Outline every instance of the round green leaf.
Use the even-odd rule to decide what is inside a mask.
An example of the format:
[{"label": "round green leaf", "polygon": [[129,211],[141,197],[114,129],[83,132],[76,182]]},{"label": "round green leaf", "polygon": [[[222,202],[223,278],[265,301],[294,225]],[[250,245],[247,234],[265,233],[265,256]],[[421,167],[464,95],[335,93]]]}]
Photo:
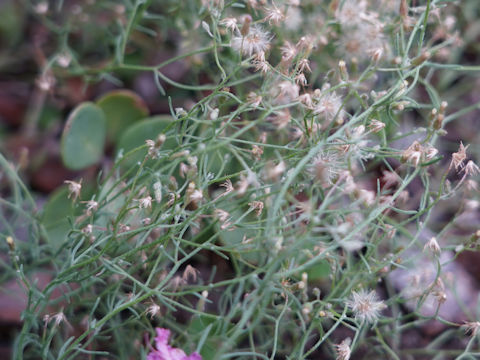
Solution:
[{"label": "round green leaf", "polygon": [[107,124],[107,139],[114,142],[117,141],[124,131],[135,122],[148,116],[149,111],[145,103],[138,95],[131,91],[127,90],[114,90],[104,95],[97,101],[97,105],[102,109],[105,115]]},{"label": "round green leaf", "polygon": [[99,107],[92,103],[87,102],[80,105],[70,114],[62,134],[61,145],[61,155],[65,166],[73,170],[79,170],[94,164],[99,161],[103,153],[106,131],[105,117],[102,111]]},{"label": "round green leaf", "polygon": [[306,269],[306,273],[308,274],[308,279],[312,281],[318,281],[326,279],[330,275],[331,271],[331,268],[329,264],[326,260],[322,260]]},{"label": "round green leaf", "polygon": [[71,225],[68,218],[74,216],[74,210],[71,199],[68,199],[68,189],[66,186],[62,186],[53,193],[50,196],[48,201],[44,207],[41,221],[44,226],[46,233],[48,237],[48,241],[53,248],[57,249],[62,245],[71,229]]},{"label": "round green leaf", "polygon": [[[74,203],[73,199],[69,198],[69,193],[68,186],[65,185],[58,188],[52,193],[49,196],[48,200],[44,206],[41,216],[41,223],[43,224],[49,243],[55,250],[62,246],[67,239],[69,233],[72,229],[75,217],[77,217],[84,211],[85,207],[84,205],[79,206]],[[96,190],[92,183],[84,182],[82,186],[80,197],[76,200],[79,204],[82,200],[90,199]]]},{"label": "round green leaf", "polygon": [[[166,128],[166,127],[172,123],[172,118],[169,116],[157,116],[148,118],[136,123],[128,128],[121,137],[117,144],[117,152],[122,151],[124,155],[130,151],[145,144],[145,140],[151,139],[152,140],[156,140],[159,134],[161,134]],[[133,153],[124,161],[129,165],[143,160],[147,153],[146,149]],[[162,149],[174,148],[177,144],[176,140],[172,137],[168,137],[162,147]]]}]

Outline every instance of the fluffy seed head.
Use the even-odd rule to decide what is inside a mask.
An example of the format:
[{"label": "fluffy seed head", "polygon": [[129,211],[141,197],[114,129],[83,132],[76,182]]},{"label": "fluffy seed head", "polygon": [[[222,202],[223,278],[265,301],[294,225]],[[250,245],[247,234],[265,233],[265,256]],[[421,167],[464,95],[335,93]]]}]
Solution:
[{"label": "fluffy seed head", "polygon": [[362,322],[373,323],[379,318],[380,312],[387,306],[381,301],[377,301],[377,296],[375,290],[373,290],[368,293],[363,289],[358,292],[353,292],[351,297],[346,303],[348,307],[352,310],[354,314],[356,319]]},{"label": "fluffy seed head", "polygon": [[231,44],[232,48],[240,52],[244,55],[251,56],[257,53],[264,52],[268,49],[271,38],[270,34],[262,29],[259,25],[252,25],[249,29],[248,33],[243,36],[233,36]]}]

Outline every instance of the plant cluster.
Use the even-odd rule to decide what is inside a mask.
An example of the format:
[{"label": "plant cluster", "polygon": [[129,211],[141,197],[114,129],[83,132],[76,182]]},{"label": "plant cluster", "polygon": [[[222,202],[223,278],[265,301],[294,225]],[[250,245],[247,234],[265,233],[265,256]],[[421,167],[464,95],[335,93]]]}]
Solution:
[{"label": "plant cluster", "polygon": [[[466,77],[477,73],[480,67],[461,63],[466,46],[461,2],[445,0],[244,0],[135,1],[75,4],[36,2],[31,13],[61,39],[60,49],[52,49],[36,83],[42,95],[55,97],[55,89],[74,76],[91,83],[105,80],[124,87],[134,73],[151,76],[159,98],[167,101],[169,114],[147,118],[149,109],[133,91],[112,91],[95,102],[76,103],[63,130],[60,149],[64,163],[72,170],[96,169],[66,181],[41,210],[21,177],[22,168],[0,157],[6,199],[1,201],[3,244],[10,256],[2,262],[6,278],[17,278],[29,298],[14,348],[14,358],[51,359],[131,358],[166,359],[226,359],[413,358],[468,359],[478,355],[478,305],[455,278],[459,274],[457,258],[478,248],[478,149],[473,138],[454,138],[463,118],[479,107],[479,99],[463,105],[461,99],[472,87]],[[439,331],[427,336],[428,346],[410,340],[435,323]],[[165,47],[175,54],[163,61],[142,61]],[[41,268],[51,279],[42,289],[30,275]],[[178,79],[168,67],[188,67]],[[478,12],[480,7],[473,1],[463,1]],[[23,229],[25,240],[20,240],[18,229]],[[134,114],[123,123],[124,113]],[[476,221],[465,226],[465,217]],[[91,25],[102,19],[103,27]]]}]

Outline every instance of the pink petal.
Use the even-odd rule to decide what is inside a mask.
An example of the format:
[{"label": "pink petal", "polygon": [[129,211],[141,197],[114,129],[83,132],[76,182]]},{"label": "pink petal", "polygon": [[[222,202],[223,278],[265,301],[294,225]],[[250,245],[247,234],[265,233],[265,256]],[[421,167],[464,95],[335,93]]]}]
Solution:
[{"label": "pink petal", "polygon": [[184,351],[178,348],[174,348],[167,344],[171,333],[169,329],[161,328],[156,328],[157,335],[155,338],[156,345],[156,349],[148,354],[147,360],[202,360],[202,358],[199,354],[195,352],[188,356],[186,355]]},{"label": "pink petal", "polygon": [[158,347],[159,342],[161,344],[168,344],[168,342],[170,335],[170,330],[168,329],[160,328],[156,328],[156,331],[157,335],[155,338],[155,340]]},{"label": "pink petal", "polygon": [[201,355],[196,352],[193,352],[193,353],[189,355],[189,356],[184,359],[186,360],[202,360],[202,359]]},{"label": "pink petal", "polygon": [[150,352],[147,356],[147,360],[163,360],[158,353],[154,352]]},{"label": "pink petal", "polygon": [[176,348],[170,348],[170,354],[169,352],[170,357],[169,360],[185,360],[186,356],[185,352],[183,350]]}]

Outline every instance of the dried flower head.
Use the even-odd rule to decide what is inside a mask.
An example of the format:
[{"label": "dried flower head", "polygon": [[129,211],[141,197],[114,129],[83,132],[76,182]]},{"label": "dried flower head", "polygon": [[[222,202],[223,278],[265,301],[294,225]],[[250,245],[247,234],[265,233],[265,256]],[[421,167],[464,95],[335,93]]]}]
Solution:
[{"label": "dried flower head", "polygon": [[305,73],[306,72],[312,72],[310,65],[310,61],[308,59],[304,58],[299,61],[298,62],[298,68],[299,72]]},{"label": "dried flower head", "polygon": [[143,209],[150,209],[152,205],[152,198],[151,196],[147,196],[143,198],[137,200],[139,203],[139,207]]},{"label": "dried flower head", "polygon": [[186,202],[187,204],[191,202],[197,203],[203,199],[203,195],[202,191],[196,188],[196,184],[194,182],[190,182],[186,191]]},{"label": "dried flower head", "polygon": [[71,326],[68,321],[65,315],[61,310],[60,312],[53,315],[46,314],[43,318],[43,320],[45,324],[45,326],[48,325],[53,319],[55,327],[56,326],[58,326],[63,322],[70,326]]},{"label": "dried flower head", "polygon": [[284,161],[280,161],[276,166],[273,162],[268,162],[266,168],[266,174],[268,179],[276,181],[280,175],[282,175],[286,169],[286,165]]},{"label": "dried flower head", "polygon": [[257,161],[261,159],[261,157],[263,154],[263,147],[261,147],[257,145],[253,144],[252,147],[251,152],[253,156]]},{"label": "dried flower head", "polygon": [[462,327],[465,328],[465,333],[470,334],[472,337],[477,335],[478,331],[480,328],[480,322],[476,321],[474,322],[465,322],[463,326],[462,324]]},{"label": "dried flower head", "polygon": [[436,255],[439,255],[441,251],[441,249],[435,237],[431,237],[429,241],[425,244],[424,248],[424,252],[427,248],[428,249],[433,253]]},{"label": "dried flower head", "polygon": [[396,172],[392,171],[393,172],[385,170],[381,172],[383,174],[381,178],[384,183],[384,187],[387,188],[388,188],[401,182],[402,179],[400,177]]},{"label": "dried flower head", "polygon": [[295,81],[298,85],[305,86],[309,83],[308,82],[304,74],[303,73],[299,73],[299,74],[295,76]]},{"label": "dried flower head", "polygon": [[218,186],[225,188],[225,191],[221,194],[216,197],[216,199],[218,199],[225,196],[234,191],[234,188],[232,183],[230,179],[228,179],[223,183]]},{"label": "dried flower head", "polygon": [[269,22],[270,25],[275,24],[275,25],[279,25],[285,18],[285,16],[283,12],[282,12],[274,3],[272,8],[265,8],[266,16],[264,20]]},{"label": "dried flower head", "polygon": [[160,306],[155,303],[151,303],[153,304],[151,305],[147,308],[146,313],[148,315],[150,315],[150,318],[153,319],[153,317],[159,314],[161,309]]},{"label": "dried flower head", "polygon": [[402,155],[402,159],[404,162],[408,162],[417,167],[420,163],[423,155],[424,150],[422,146],[418,141],[414,141],[403,153]]},{"label": "dried flower head", "polygon": [[258,95],[254,92],[250,92],[247,96],[247,102],[251,104],[254,109],[258,108],[258,107],[262,101],[262,96]]},{"label": "dried flower head", "polygon": [[182,278],[185,282],[189,280],[190,277],[194,282],[195,282],[199,273],[199,270],[198,270],[189,264],[190,265],[187,265],[183,273]]},{"label": "dried flower head", "polygon": [[337,354],[336,360],[349,360],[351,355],[351,348],[350,350],[351,339],[349,338],[345,338],[340,344],[336,344],[335,346]]},{"label": "dried flower head", "polygon": [[382,130],[386,126],[385,123],[382,122],[375,119],[372,119],[369,125],[370,130],[375,133],[376,133]]},{"label": "dried flower head", "polygon": [[463,162],[465,161],[466,157],[466,149],[468,148],[468,144],[466,148],[461,141],[460,143],[459,150],[455,153],[452,154],[452,159],[449,168],[450,169],[452,168],[452,164],[454,166],[456,171],[462,170],[463,166]]},{"label": "dried flower head", "polygon": [[480,173],[480,168],[471,160],[469,160],[465,166],[463,170],[464,170],[466,176],[470,175],[474,176]]},{"label": "dried flower head", "polygon": [[261,201],[253,201],[248,204],[250,207],[250,209],[255,210],[256,215],[257,217],[261,215],[262,212],[264,207],[264,203]]},{"label": "dried flower head", "polygon": [[219,23],[224,26],[228,29],[233,32],[238,31],[237,19],[235,18],[228,17],[220,21]]}]

